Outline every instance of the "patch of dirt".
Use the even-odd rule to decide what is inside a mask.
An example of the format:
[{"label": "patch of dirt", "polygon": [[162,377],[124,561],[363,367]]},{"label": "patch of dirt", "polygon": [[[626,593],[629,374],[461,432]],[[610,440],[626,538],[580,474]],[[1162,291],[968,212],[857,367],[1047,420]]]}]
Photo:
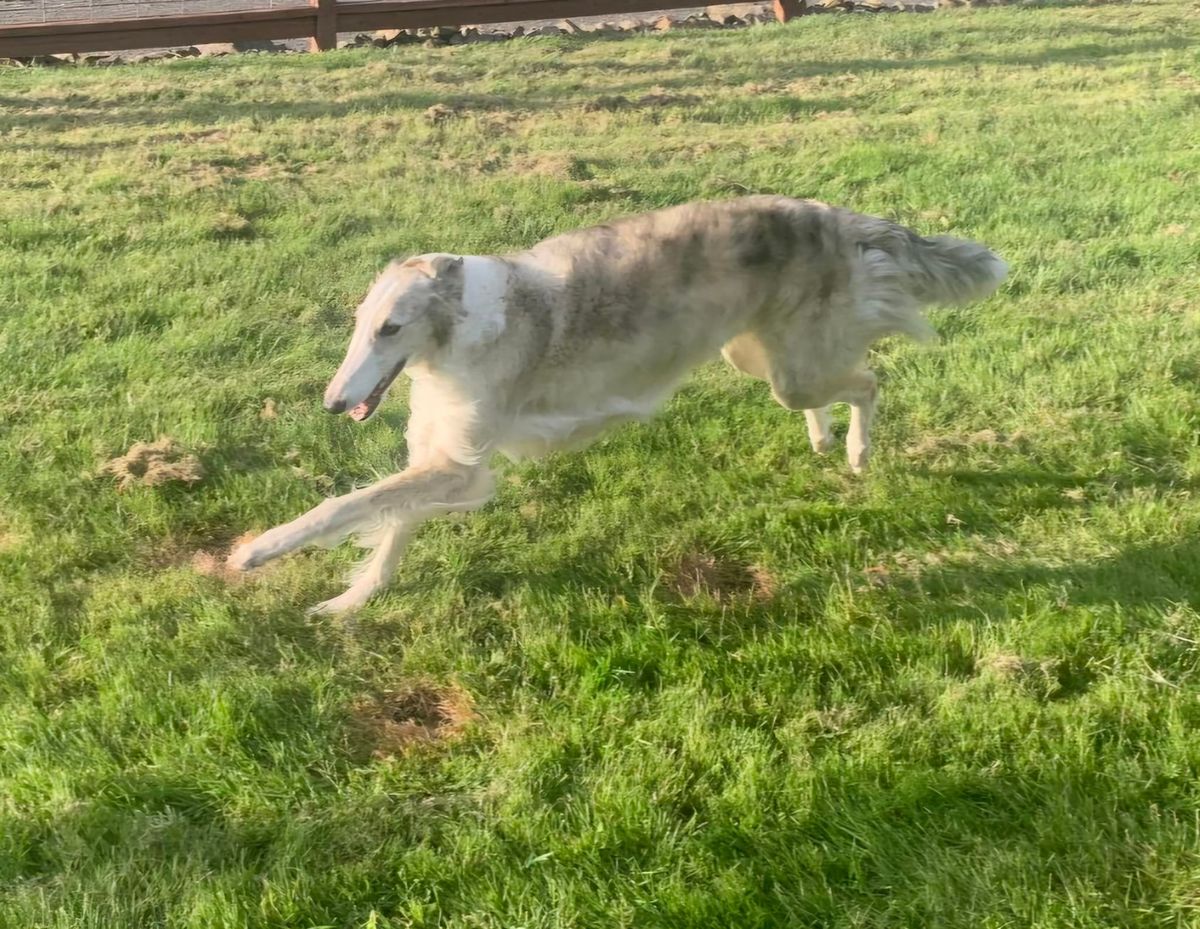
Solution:
[{"label": "patch of dirt", "polygon": [[860,709],[850,704],[822,709],[811,710],[804,714],[800,722],[801,729],[809,736],[830,737],[839,735],[856,724],[861,714]]},{"label": "patch of dirt", "polygon": [[456,110],[449,106],[439,103],[431,106],[425,111],[424,116],[426,121],[434,125],[439,125],[443,123],[457,115]]},{"label": "patch of dirt", "polygon": [[356,701],[351,710],[351,725],[355,738],[370,757],[380,760],[389,760],[418,746],[446,742],[460,737],[477,717],[469,694],[454,685],[439,685],[428,682],[415,683]]},{"label": "patch of dirt", "polygon": [[1039,662],[1033,661],[1014,654],[998,653],[981,661],[979,665],[980,671],[990,673],[1001,678],[1010,679],[1022,677],[1039,669]]},{"label": "patch of dirt", "polygon": [[1036,660],[1013,654],[997,653],[982,659],[975,666],[980,677],[1012,682],[1035,698],[1042,700],[1055,700],[1073,697],[1087,690],[1096,676],[1095,672],[1086,666],[1068,660],[1051,658]]},{"label": "patch of dirt", "polygon": [[777,581],[765,568],[721,559],[710,553],[686,554],[669,573],[666,579],[667,587],[686,600],[705,593],[722,603],[747,596],[757,601],[764,602],[773,598],[777,589]]},{"label": "patch of dirt", "polygon": [[637,100],[636,105],[640,107],[655,107],[690,106],[698,104],[700,100],[699,96],[685,94],[677,95],[661,92],[653,92],[645,95]]},{"label": "patch of dirt", "polygon": [[162,437],[152,443],[135,443],[126,454],[112,459],[103,465],[100,473],[114,476],[117,480],[117,489],[122,492],[135,485],[156,486],[175,481],[179,481],[191,485],[204,478],[204,470],[197,456],[186,452],[171,437]]},{"label": "patch of dirt", "polygon": [[863,572],[866,579],[866,585],[870,587],[882,589],[890,586],[892,582],[891,573],[888,567],[882,564],[878,564],[866,567]]},{"label": "patch of dirt", "polygon": [[629,108],[632,105],[628,98],[621,95],[601,95],[583,104],[583,111],[588,112],[609,111]]},{"label": "patch of dirt", "polygon": [[252,231],[251,221],[240,214],[229,212],[223,212],[216,215],[210,224],[209,230],[211,235],[216,238],[246,238]]},{"label": "patch of dirt", "polygon": [[681,94],[672,94],[657,89],[633,101],[622,95],[601,95],[583,104],[584,112],[610,111],[630,108],[635,106],[648,108],[678,106],[692,106],[701,102],[701,98],[695,95]]},{"label": "patch of dirt", "polygon": [[554,152],[546,153],[527,153],[515,155],[510,162],[510,170],[516,173],[550,177],[566,178],[573,161],[572,157],[566,154]]},{"label": "patch of dirt", "polygon": [[178,133],[175,137],[180,141],[191,143],[201,142],[212,143],[224,143],[230,140],[229,134],[222,130],[214,129],[210,130]]},{"label": "patch of dirt", "polygon": [[966,436],[929,436],[905,448],[905,454],[911,457],[920,457],[940,452],[973,447],[988,447],[1011,448],[1019,446],[1024,440],[1024,435],[1020,430],[1008,435],[990,429],[985,429]]},{"label": "patch of dirt", "polygon": [[217,553],[209,551],[197,551],[192,554],[189,562],[190,566],[196,573],[217,579],[229,584],[241,583],[252,575],[231,569],[226,564],[228,556],[235,548],[252,540],[257,537],[257,533],[248,531],[234,539],[226,551]]}]

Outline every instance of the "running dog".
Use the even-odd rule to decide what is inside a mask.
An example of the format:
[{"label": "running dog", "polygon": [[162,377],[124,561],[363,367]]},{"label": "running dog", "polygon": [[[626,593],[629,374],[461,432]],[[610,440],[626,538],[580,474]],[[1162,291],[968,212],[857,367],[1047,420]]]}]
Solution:
[{"label": "running dog", "polygon": [[412,380],[407,431],[408,465],[403,471],[362,489],[335,498],[235,549],[229,566],[246,571],[306,545],[332,546],[351,535],[370,552],[346,592],[313,610],[334,613],[355,609],[388,583],[415,528],[438,513],[479,509],[493,493],[489,461],[496,452],[515,459],[586,445],[618,422],[649,418],[694,367],[720,354],[738,370],[768,382],[775,400],[788,410],[804,410],[812,448],[824,454],[833,444],[829,404],[846,401],[851,407],[847,446],[850,468],[861,473],[870,453],[869,429],[878,397],[875,375],[865,365],[868,348],[882,336],[898,333],[922,340],[935,334],[919,311],[934,304],[958,305],[991,295],[1008,272],[1006,263],[982,245],[946,236],[923,237],[895,223],[815,202],[772,195],[680,205],[545,239],[526,251],[500,257],[430,254],[391,263],[379,276],[358,308],[347,355],[325,391],[324,408],[361,422],[370,418],[401,371]]}]

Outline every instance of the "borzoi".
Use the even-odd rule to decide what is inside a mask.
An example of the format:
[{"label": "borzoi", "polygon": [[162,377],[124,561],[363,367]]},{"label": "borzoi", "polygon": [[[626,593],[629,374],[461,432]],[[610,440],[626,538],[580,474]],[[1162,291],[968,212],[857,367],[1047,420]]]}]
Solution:
[{"label": "borzoi", "polygon": [[359,307],[347,354],[325,392],[324,408],[362,422],[371,417],[402,370],[412,381],[407,437],[408,467],[364,489],[336,497],[235,549],[229,565],[248,570],[308,544],[331,546],[350,536],[371,551],[346,592],[315,609],[334,613],[357,608],[388,582],[414,529],[436,513],[479,509],[493,493],[489,459],[497,452],[515,459],[585,445],[618,422],[650,417],[692,369],[720,353],[737,369],[768,382],[775,399],[788,410],[804,410],[812,447],[824,453],[833,445],[829,404],[844,401],[851,407],[847,445],[850,467],[863,471],[870,451],[869,429],[877,400],[876,376],[865,365],[867,349],[884,334],[901,333],[920,339],[934,334],[919,310],[933,304],[960,304],[992,294],[1007,273],[1007,264],[982,245],[945,236],[922,237],[898,224],[813,202],[770,195],[676,206],[549,238],[522,252],[501,257],[428,254],[391,264],[380,274]]}]

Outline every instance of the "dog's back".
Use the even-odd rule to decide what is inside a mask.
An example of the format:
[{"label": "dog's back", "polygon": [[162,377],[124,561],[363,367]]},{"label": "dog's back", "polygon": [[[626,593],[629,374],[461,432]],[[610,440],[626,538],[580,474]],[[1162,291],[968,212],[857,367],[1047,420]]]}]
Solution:
[{"label": "dog's back", "polygon": [[[693,203],[642,214],[553,237],[512,258],[515,266],[537,270],[537,312],[545,314],[546,358],[556,365],[573,366],[590,357],[609,365],[622,356],[635,366],[690,368],[742,332],[792,330],[807,341],[869,343],[893,331],[920,338],[931,333],[919,310],[925,305],[962,302],[989,294],[1004,277],[1006,265],[983,246],[947,237],[925,238],[895,223],[810,201],[774,196],[752,196],[723,201]],[[511,311],[520,314],[522,300]]]}]

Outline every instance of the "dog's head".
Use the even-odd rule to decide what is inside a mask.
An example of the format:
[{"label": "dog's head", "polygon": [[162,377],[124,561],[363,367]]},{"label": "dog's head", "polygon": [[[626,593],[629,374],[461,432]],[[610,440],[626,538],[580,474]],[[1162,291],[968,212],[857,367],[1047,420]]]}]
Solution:
[{"label": "dog's head", "polygon": [[426,356],[444,345],[448,339],[456,303],[461,303],[463,258],[446,254],[429,254],[390,264],[379,276],[356,311],[355,329],[344,360],[329,384],[324,397],[325,410],[334,413],[348,412],[355,421],[364,421],[372,415],[396,377],[409,361]]}]

